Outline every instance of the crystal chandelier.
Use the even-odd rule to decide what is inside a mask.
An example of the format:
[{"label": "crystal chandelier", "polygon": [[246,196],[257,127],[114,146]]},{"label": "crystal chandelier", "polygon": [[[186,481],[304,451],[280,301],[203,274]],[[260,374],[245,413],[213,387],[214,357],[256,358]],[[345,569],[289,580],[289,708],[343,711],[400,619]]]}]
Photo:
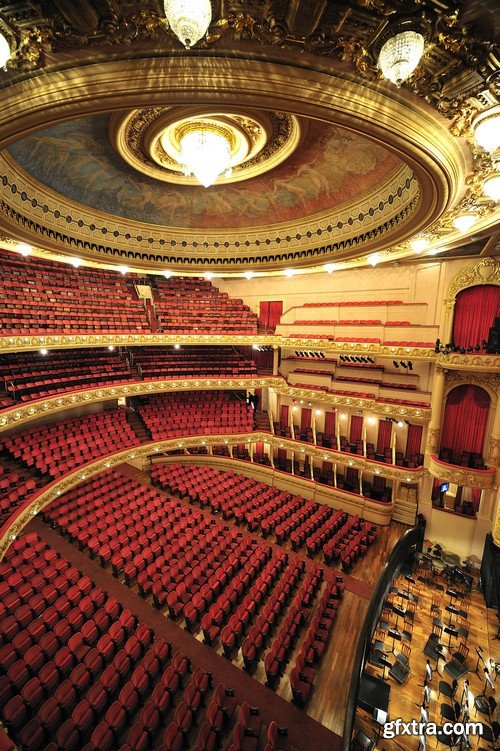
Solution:
[{"label": "crystal chandelier", "polygon": [[492,152],[500,147],[500,104],[478,113],[472,124],[475,138],[478,145],[487,151]]},{"label": "crystal chandelier", "polygon": [[424,51],[424,38],[422,34],[412,30],[407,30],[399,33],[387,40],[382,47],[379,54],[378,63],[384,77],[399,87],[405,81],[409,78],[418,65]]},{"label": "crystal chandelier", "polygon": [[184,175],[189,176],[194,175],[199,182],[205,187],[209,187],[222,175],[229,177],[232,171],[231,164],[231,143],[222,130],[206,126],[200,123],[181,135],[179,142],[180,148],[180,162],[183,167]]},{"label": "crystal chandelier", "polygon": [[7,63],[11,57],[11,52],[9,43],[5,36],[0,32],[0,68],[5,68]]},{"label": "crystal chandelier", "polygon": [[212,15],[211,0],[164,0],[164,6],[165,14],[171,28],[185,47],[188,49],[195,45],[206,33],[211,21]]}]

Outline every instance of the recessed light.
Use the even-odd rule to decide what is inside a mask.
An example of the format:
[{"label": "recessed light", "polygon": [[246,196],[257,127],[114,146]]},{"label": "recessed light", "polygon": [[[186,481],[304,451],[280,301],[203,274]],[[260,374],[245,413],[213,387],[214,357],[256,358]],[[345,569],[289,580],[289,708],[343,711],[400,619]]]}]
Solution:
[{"label": "recessed light", "polygon": [[374,267],[380,262],[381,258],[380,254],[376,253],[373,253],[367,257],[367,259],[371,266]]},{"label": "recessed light", "polygon": [[118,266],[117,269],[122,275],[124,275],[128,273],[129,269],[127,266]]},{"label": "recessed light", "polygon": [[327,273],[332,273],[335,269],[335,264],[331,263],[329,264],[325,264],[324,267],[325,271],[329,272]]},{"label": "recessed light", "polygon": [[289,278],[290,278],[296,273],[294,269],[286,269],[284,272],[285,276],[286,276]]},{"label": "recessed light", "polygon": [[413,239],[410,244],[412,249],[416,252],[419,253],[423,251],[429,247],[429,239],[421,237],[420,238],[416,237],[418,238]]},{"label": "recessed light", "polygon": [[69,261],[75,268],[77,268],[82,264],[82,260],[78,258],[74,257],[72,258],[70,258]]},{"label": "recessed light", "polygon": [[46,356],[48,353],[48,349],[44,348],[41,348],[40,350],[40,354],[44,356]]},{"label": "recessed light", "polygon": [[166,270],[164,271],[163,272],[163,276],[168,279],[172,276],[172,271]]},{"label": "recessed light", "polygon": [[457,215],[453,221],[454,227],[461,232],[465,232],[469,230],[475,224],[477,219],[477,215],[473,213],[465,213]]},{"label": "recessed light", "polygon": [[204,274],[204,278],[207,280],[211,280],[213,277],[214,276],[213,273],[209,272],[205,272]]},{"label": "recessed light", "polygon": [[246,271],[244,274],[244,275],[247,280],[251,280],[254,276],[254,272],[250,271]]},{"label": "recessed light", "polygon": [[114,351],[115,347],[113,345],[109,345],[108,348],[109,351]]}]

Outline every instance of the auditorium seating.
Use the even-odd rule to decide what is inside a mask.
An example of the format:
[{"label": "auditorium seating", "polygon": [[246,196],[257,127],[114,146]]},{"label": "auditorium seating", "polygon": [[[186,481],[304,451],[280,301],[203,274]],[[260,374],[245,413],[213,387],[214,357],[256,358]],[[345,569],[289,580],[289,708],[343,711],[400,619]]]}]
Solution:
[{"label": "auditorium seating", "polygon": [[162,394],[154,395],[149,398],[146,404],[138,408],[138,413],[154,440],[163,440],[185,435],[243,433],[252,432],[254,425],[253,408],[247,404],[243,396],[239,399],[231,392],[205,391]]},{"label": "auditorium seating", "polygon": [[73,470],[84,463],[97,459],[102,455],[116,452],[138,444],[139,440],[127,420],[125,411],[120,408],[86,415],[82,417],[70,418],[55,423],[27,429],[14,435],[5,436],[0,443],[0,451],[5,451],[16,459],[22,461],[26,466],[36,468],[42,475],[46,474],[53,478],[59,477]]},{"label": "auditorium seating", "polygon": [[[325,549],[331,539],[337,541],[326,550],[333,551],[324,557],[328,564],[339,557],[349,541],[355,541],[352,550],[344,556],[345,567],[351,567],[355,560],[366,552],[368,546],[376,538],[376,526],[366,525],[357,516],[350,517],[345,513],[289,493],[234,473],[207,467],[185,466],[181,464],[156,464],[151,467],[151,477],[154,484],[204,507],[209,507],[213,513],[221,513],[224,518],[233,519],[238,523],[244,523],[250,531],[259,531],[264,538],[274,534],[278,544],[283,544],[289,539],[293,550],[298,550],[305,545],[308,556],[313,557],[321,548]],[[358,539],[355,535],[363,528],[363,536]]]},{"label": "auditorium seating", "polygon": [[59,263],[33,258],[25,259],[14,253],[2,252],[0,268],[0,335],[42,335],[52,333],[69,334],[120,333],[149,333],[150,329],[142,303],[121,274],[103,269],[75,268]]},{"label": "auditorium seating", "polygon": [[104,386],[131,381],[138,380],[138,374],[129,367],[125,357],[116,351],[109,351],[107,347],[103,349],[50,350],[45,356],[37,352],[9,354],[0,356],[0,380],[4,381],[7,393],[18,401],[23,402],[80,389]]},{"label": "auditorium seating", "polygon": [[[135,751],[144,749],[213,751],[223,731],[237,741],[241,732],[260,732],[263,725],[259,710],[238,699],[235,691],[221,683],[214,684],[212,674],[204,668],[201,656],[197,656],[197,663],[180,651],[174,651],[169,643],[145,624],[54,550],[45,544],[36,533],[27,533],[14,542],[0,567],[0,714],[2,722],[20,751],[56,751]],[[277,722],[273,720],[264,732],[272,740]]]},{"label": "auditorium seating", "polygon": [[157,277],[154,303],[161,331],[171,334],[242,334],[249,335],[258,333],[257,317],[241,299],[230,299],[226,293],[222,293],[208,281],[200,278],[180,277],[165,279]]},{"label": "auditorium seating", "polygon": [[17,507],[27,499],[43,483],[21,472],[9,470],[0,465],[0,527],[4,523]]},{"label": "auditorium seating", "polygon": [[257,374],[257,369],[254,361],[246,359],[233,348],[227,347],[195,347],[183,346],[179,350],[169,347],[139,347],[131,349],[134,364],[139,368],[142,376],[145,380],[165,378],[183,378],[196,376],[211,377],[242,377],[253,376]]}]

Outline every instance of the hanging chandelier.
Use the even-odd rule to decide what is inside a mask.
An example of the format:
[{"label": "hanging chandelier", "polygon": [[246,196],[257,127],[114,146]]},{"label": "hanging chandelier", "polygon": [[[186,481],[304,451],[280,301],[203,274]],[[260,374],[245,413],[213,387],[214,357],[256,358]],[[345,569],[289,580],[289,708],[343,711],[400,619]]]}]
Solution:
[{"label": "hanging chandelier", "polygon": [[165,15],[173,32],[175,33],[184,46],[188,49],[195,45],[206,33],[212,18],[212,10],[210,0],[164,0],[164,5]]},{"label": "hanging chandelier", "polygon": [[403,30],[391,37],[385,42],[380,50],[378,60],[378,64],[384,77],[393,83],[398,87],[411,76],[418,65],[424,51],[424,36],[419,32],[412,30]]},{"label": "hanging chandelier", "polygon": [[9,43],[6,37],[0,31],[0,68],[5,68],[8,62],[11,57],[11,51]]},{"label": "hanging chandelier", "polygon": [[496,105],[480,112],[474,119],[472,123],[476,143],[486,151],[493,152],[500,147],[500,105]]},{"label": "hanging chandelier", "polygon": [[179,138],[180,154],[180,162],[186,176],[194,176],[205,187],[209,187],[222,175],[229,177],[232,171],[231,160],[231,141],[222,128],[217,128],[207,124],[199,123],[186,130]]}]

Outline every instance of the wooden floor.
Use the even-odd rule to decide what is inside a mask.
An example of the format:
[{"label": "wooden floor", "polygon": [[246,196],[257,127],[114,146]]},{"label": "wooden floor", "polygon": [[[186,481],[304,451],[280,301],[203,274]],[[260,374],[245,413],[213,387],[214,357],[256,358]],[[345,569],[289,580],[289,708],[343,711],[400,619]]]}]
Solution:
[{"label": "wooden floor", "polygon": [[[442,620],[448,615],[444,609],[451,599],[444,592],[436,589],[435,585],[446,584],[435,577],[431,586],[421,585],[414,589],[419,598],[415,616],[410,659],[411,673],[401,687],[391,677],[385,677],[391,688],[389,710],[389,719],[401,718],[405,721],[420,720],[420,704],[422,700],[426,657],[423,652],[428,637],[432,630],[432,619],[430,613],[433,595],[439,598],[442,606]],[[495,639],[498,628],[495,612],[485,607],[483,596],[477,588],[477,577],[472,592],[464,601],[469,603],[469,615],[470,629],[466,644],[470,651],[467,662],[469,671],[465,677],[469,680],[469,712],[472,721],[488,720],[485,716],[475,715],[474,698],[483,693],[485,684],[483,666],[479,666],[478,673],[474,672],[477,662],[476,647],[481,647],[487,665],[492,657],[497,662],[500,658],[500,642]],[[462,638],[451,639],[451,651],[447,647],[449,637],[444,633],[441,642],[445,645],[444,660],[439,660],[439,673],[434,670],[431,684],[431,698],[428,712],[430,721],[441,725],[441,703],[451,704],[450,700],[438,692],[438,684],[442,679],[451,685],[452,678],[444,669],[444,665],[451,657],[451,652],[457,650]],[[403,735],[390,740],[380,738],[376,748],[389,751],[399,748],[417,751],[419,739]],[[363,730],[370,738],[375,739],[377,730],[366,713],[358,711],[356,728]],[[435,737],[427,737],[427,748],[445,748]],[[455,698],[460,701],[465,680],[461,678]],[[382,670],[367,665],[367,671],[382,678]],[[384,651],[390,651],[393,642],[390,638],[386,638]],[[472,748],[476,748],[480,739],[471,737]],[[434,669],[436,661],[430,660]],[[481,747],[487,748],[484,740]],[[493,692],[488,688],[487,696]],[[392,654],[389,659],[395,659]]]}]

